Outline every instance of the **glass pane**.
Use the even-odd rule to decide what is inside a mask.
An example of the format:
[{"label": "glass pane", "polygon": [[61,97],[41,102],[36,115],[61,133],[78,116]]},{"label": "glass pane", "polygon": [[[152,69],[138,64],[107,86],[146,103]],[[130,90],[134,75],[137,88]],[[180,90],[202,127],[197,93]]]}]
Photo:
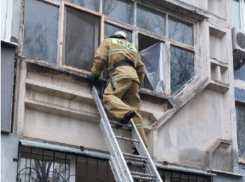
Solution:
[{"label": "glass pane", "polygon": [[105,24],[105,38],[109,38],[110,36],[115,35],[113,34],[117,31],[125,31],[127,33],[129,41],[132,42],[132,32],[129,31],[119,27],[109,24]]},{"label": "glass pane", "polygon": [[137,26],[148,30],[158,34],[163,35],[165,34],[165,15],[161,14],[162,13],[154,12],[154,11],[144,7],[139,6],[137,10]]},{"label": "glass pane", "polygon": [[155,90],[160,92],[164,92],[165,90],[165,85],[164,70],[165,64],[164,66],[165,52],[165,44],[163,43],[158,43],[141,51],[140,54],[142,61],[145,65],[145,72],[148,79],[154,91]]},{"label": "glass pane", "polygon": [[56,63],[57,57],[57,50],[58,28],[58,15],[59,9],[56,7],[39,1],[27,0],[25,8],[25,18],[24,41],[24,52],[27,56],[48,61],[52,63]]},{"label": "glass pane", "polygon": [[237,101],[241,101],[245,103],[245,90],[237,88],[235,88],[235,98]]},{"label": "glass pane", "polygon": [[[235,67],[234,71],[234,75],[235,79],[237,79],[245,81],[245,65],[243,65],[243,66],[237,69]],[[233,63],[236,64],[236,63],[237,62]]]},{"label": "glass pane", "polygon": [[188,81],[194,76],[194,53],[187,51],[183,49],[172,46],[171,46],[170,50],[171,62],[171,94],[173,94],[178,90]]},{"label": "glass pane", "polygon": [[188,23],[183,22],[177,19],[170,17],[169,20],[169,37],[175,40],[186,44],[193,45],[193,25]]},{"label": "glass pane", "polygon": [[109,17],[122,21],[129,24],[133,24],[133,16],[134,18],[133,9],[133,3],[125,1],[117,0],[103,0],[103,14],[104,14]]},{"label": "glass pane", "polygon": [[240,7],[239,0],[232,0],[232,26],[238,28],[240,28]]},{"label": "glass pane", "polygon": [[8,4],[8,0],[2,0],[1,3],[1,39],[4,40],[5,40],[6,24],[7,12]]},{"label": "glass pane", "polygon": [[81,11],[66,7],[66,24],[64,49],[65,53],[64,60],[65,65],[71,66],[77,68],[89,71],[91,69],[95,52],[98,46],[100,38],[100,24],[101,20],[100,17]]},{"label": "glass pane", "polygon": [[245,158],[245,107],[240,106],[236,105],[236,109],[237,123],[237,133],[238,143],[239,153],[239,157]]},{"label": "glass pane", "polygon": [[96,11],[99,11],[99,0],[65,0],[67,1],[80,6]]}]

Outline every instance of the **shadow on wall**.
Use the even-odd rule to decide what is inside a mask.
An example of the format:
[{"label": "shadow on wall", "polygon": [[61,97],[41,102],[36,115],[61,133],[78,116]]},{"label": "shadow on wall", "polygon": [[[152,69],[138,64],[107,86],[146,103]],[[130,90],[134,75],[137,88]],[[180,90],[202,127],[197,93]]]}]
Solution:
[{"label": "shadow on wall", "polygon": [[185,149],[180,152],[179,159],[180,163],[183,163],[188,166],[192,166],[204,169],[205,167],[204,163],[205,165],[204,159],[205,161],[205,155],[203,151],[199,149],[195,148],[189,148]]}]

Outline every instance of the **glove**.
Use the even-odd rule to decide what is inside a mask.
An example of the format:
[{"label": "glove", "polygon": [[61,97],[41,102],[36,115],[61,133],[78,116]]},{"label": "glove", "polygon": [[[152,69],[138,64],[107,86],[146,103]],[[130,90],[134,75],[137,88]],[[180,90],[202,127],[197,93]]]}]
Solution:
[{"label": "glove", "polygon": [[98,79],[99,78],[93,75],[87,75],[87,79],[88,81],[91,85],[95,85]]}]

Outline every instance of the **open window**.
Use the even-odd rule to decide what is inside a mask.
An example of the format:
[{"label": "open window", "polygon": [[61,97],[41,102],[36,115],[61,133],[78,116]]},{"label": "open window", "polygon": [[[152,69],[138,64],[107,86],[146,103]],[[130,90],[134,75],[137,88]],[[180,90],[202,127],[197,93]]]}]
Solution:
[{"label": "open window", "polygon": [[102,39],[103,41],[104,19],[103,15],[97,12],[90,10],[84,8],[73,4],[72,3],[64,2],[62,6],[62,12],[63,12],[61,20],[61,28],[63,32],[60,33],[60,62],[61,66],[74,70],[82,72],[87,73],[89,72],[92,66],[95,53],[99,45]]},{"label": "open window", "polygon": [[[151,90],[155,90],[152,88],[154,87],[152,83],[150,78],[151,76],[149,75],[152,75],[152,77],[157,76],[154,74],[153,76],[153,73],[156,73],[156,70],[159,65],[158,63],[159,63],[157,59],[152,62],[148,61],[151,56],[152,55],[148,54],[152,52],[152,50],[156,50],[156,52],[158,48],[156,47],[151,47],[154,45],[161,42],[161,41],[151,37],[147,36],[143,34],[138,34],[138,43],[139,51],[141,54],[142,60],[144,63],[146,67],[146,73],[147,71],[143,85],[143,87]],[[151,64],[152,63],[154,64]]]}]

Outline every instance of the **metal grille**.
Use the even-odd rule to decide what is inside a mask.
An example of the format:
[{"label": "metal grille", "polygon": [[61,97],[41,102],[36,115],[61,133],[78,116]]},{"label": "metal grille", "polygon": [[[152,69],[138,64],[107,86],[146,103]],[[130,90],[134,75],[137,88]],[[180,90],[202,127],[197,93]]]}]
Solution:
[{"label": "metal grille", "polygon": [[[109,160],[81,155],[78,155],[48,150],[20,146],[18,167],[17,182],[115,182],[115,180],[109,164]],[[159,169],[158,171],[161,177],[164,182],[212,182],[212,178],[208,176],[191,174],[192,173],[179,172],[167,170]]]},{"label": "metal grille", "polygon": [[167,170],[160,169],[159,172],[164,182],[212,182],[212,178],[208,176],[192,174],[191,173],[179,172],[178,172]]},{"label": "metal grille", "polygon": [[94,158],[80,155],[71,155],[67,153],[63,153],[55,151],[40,149],[25,147],[21,146],[19,154],[19,162],[18,167],[17,182],[115,182],[114,177],[110,168],[108,160],[98,158]]}]

